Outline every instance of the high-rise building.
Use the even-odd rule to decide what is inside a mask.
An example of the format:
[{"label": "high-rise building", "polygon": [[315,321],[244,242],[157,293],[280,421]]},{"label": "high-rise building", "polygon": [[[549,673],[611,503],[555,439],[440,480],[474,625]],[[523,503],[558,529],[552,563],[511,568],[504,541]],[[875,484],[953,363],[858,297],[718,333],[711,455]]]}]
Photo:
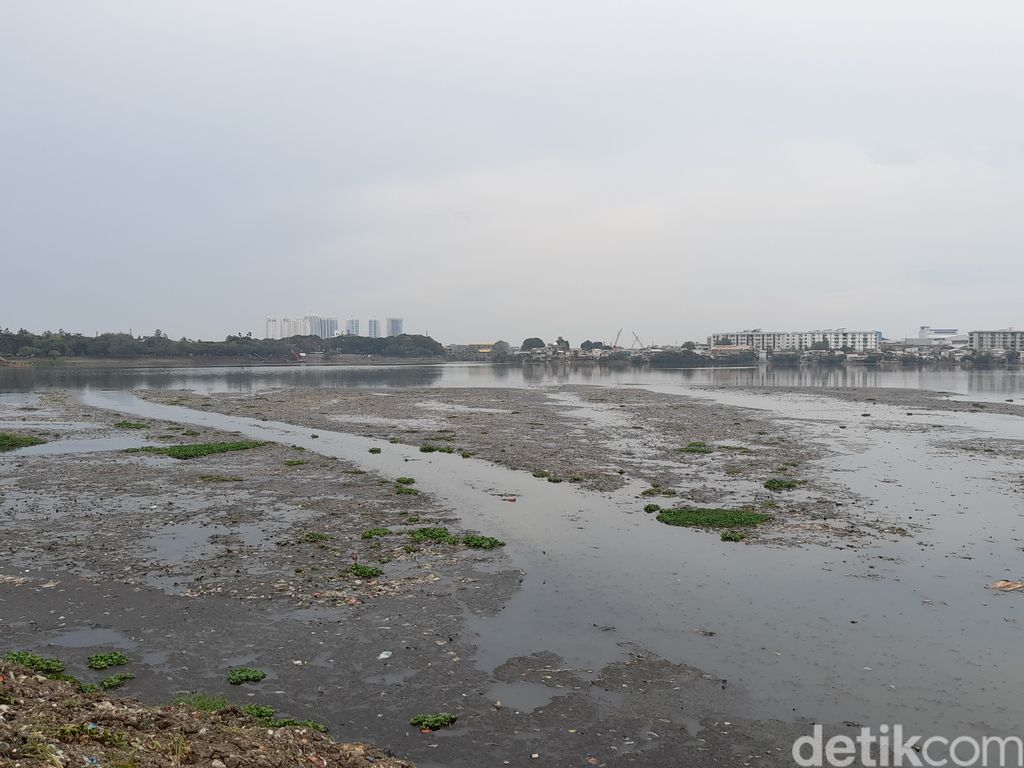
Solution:
[{"label": "high-rise building", "polygon": [[285,339],[294,336],[305,336],[314,335],[323,338],[330,338],[335,335],[338,327],[338,319],[334,317],[324,317],[316,315],[306,315],[300,318],[281,317],[280,319],[268,316],[266,320],[266,339]]},{"label": "high-rise building", "polygon": [[278,318],[268,316],[266,318],[265,339],[280,339],[280,324]]},{"label": "high-rise building", "polygon": [[360,336],[360,320],[353,318],[351,318],[346,321],[345,328],[345,335],[354,336]]},{"label": "high-rise building", "polygon": [[388,317],[385,322],[386,328],[386,336],[391,337],[401,335],[403,332],[403,318],[397,317]]},{"label": "high-rise building", "polygon": [[378,320],[374,318],[368,319],[368,338],[380,338],[380,324]]}]

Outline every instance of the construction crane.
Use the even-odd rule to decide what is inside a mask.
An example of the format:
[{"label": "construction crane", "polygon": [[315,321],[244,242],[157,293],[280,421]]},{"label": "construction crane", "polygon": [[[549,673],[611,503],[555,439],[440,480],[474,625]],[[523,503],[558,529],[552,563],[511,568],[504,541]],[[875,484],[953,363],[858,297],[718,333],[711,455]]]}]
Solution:
[{"label": "construction crane", "polygon": [[613,349],[617,347],[618,345],[619,339],[621,335],[623,329],[621,328],[620,328],[616,336],[612,346]]},{"label": "construction crane", "polygon": [[641,349],[646,347],[642,341],[638,336],[634,330],[633,335],[635,342],[639,344]]}]

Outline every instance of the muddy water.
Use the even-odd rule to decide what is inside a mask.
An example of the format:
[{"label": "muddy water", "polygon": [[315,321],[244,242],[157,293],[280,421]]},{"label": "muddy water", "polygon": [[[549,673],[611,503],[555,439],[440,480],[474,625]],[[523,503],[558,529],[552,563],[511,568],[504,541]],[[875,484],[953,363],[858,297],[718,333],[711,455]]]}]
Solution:
[{"label": "muddy water", "polygon": [[[799,418],[808,439],[825,441],[840,453],[819,466],[870,501],[863,513],[901,525],[925,525],[920,535],[864,542],[864,548],[725,546],[712,534],[662,526],[644,513],[635,486],[614,494],[587,493],[567,484],[551,484],[474,459],[432,453],[338,432],[319,431],[316,440],[306,428],[146,403],[129,394],[89,391],[81,395],[87,404],[138,416],[209,426],[296,445],[390,475],[414,475],[419,487],[442,498],[468,525],[507,540],[509,557],[525,574],[522,587],[495,617],[466,616],[479,648],[476,663],[489,672],[513,656],[553,650],[573,669],[596,670],[636,646],[723,677],[750,693],[751,717],[808,717],[822,721],[897,722],[922,732],[1012,731],[1017,725],[1024,668],[1017,660],[1024,606],[1020,595],[994,593],[984,588],[991,580],[1024,576],[1021,548],[1021,498],[992,476],[1021,470],[1000,459],[977,460],[941,447],[939,442],[985,434],[1022,438],[1020,420],[989,415],[935,414],[910,418],[876,405],[870,418],[861,417],[863,406],[808,398],[767,398],[715,392],[710,395],[733,403],[771,408],[779,418]],[[534,705],[536,690],[495,691],[525,707]],[[906,420],[918,431],[878,431],[874,422]],[[596,408],[580,418],[614,418]],[[560,405],[579,409],[581,404],[563,400]]]}]

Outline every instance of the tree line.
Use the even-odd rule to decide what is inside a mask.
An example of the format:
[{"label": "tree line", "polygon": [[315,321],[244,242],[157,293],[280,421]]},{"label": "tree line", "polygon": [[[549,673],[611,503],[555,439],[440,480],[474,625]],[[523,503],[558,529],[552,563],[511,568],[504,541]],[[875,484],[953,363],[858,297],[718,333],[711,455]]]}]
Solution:
[{"label": "tree line", "polygon": [[389,357],[437,357],[443,355],[443,347],[430,337],[411,334],[382,338],[343,336],[327,339],[316,336],[297,336],[280,340],[252,338],[251,334],[228,335],[224,341],[205,341],[182,338],[175,341],[158,329],[147,337],[121,333],[106,333],[90,336],[60,330],[35,334],[22,328],[16,332],[4,327],[0,331],[0,356],[26,358],[94,357],[99,358],[176,357],[227,357],[274,361],[293,359],[299,353],[322,353],[326,358],[344,354]]}]

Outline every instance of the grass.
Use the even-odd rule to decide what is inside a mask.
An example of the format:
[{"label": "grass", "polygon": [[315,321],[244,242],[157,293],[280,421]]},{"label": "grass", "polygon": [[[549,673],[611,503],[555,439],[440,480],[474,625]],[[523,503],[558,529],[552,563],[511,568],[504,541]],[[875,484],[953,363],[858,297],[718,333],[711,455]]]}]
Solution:
[{"label": "grass", "polygon": [[436,452],[450,454],[455,453],[455,448],[451,446],[438,446],[430,444],[425,444],[420,446],[419,451],[425,453],[431,453]]},{"label": "grass", "polygon": [[118,650],[110,653],[90,655],[88,658],[88,666],[92,669],[100,670],[115,666],[123,665],[128,663],[128,659],[126,655]]},{"label": "grass", "polygon": [[362,532],[361,538],[366,539],[377,537],[392,535],[393,532],[389,529],[385,527],[375,527]]},{"label": "grass", "polygon": [[662,496],[671,497],[676,495],[676,491],[672,489],[665,489],[658,486],[654,486],[645,490],[640,495],[645,497],[658,496]]},{"label": "grass", "polygon": [[115,428],[129,430],[139,430],[148,428],[148,425],[144,423],[127,421],[119,421],[113,425]]},{"label": "grass", "polygon": [[343,573],[354,576],[361,579],[375,579],[383,574],[383,570],[379,568],[358,563],[354,563],[344,570]]},{"label": "grass", "polygon": [[243,481],[243,477],[215,474],[209,474],[205,475],[200,475],[199,480],[206,482],[239,482]]},{"label": "grass", "polygon": [[803,481],[784,478],[770,478],[763,483],[765,488],[774,491],[795,489],[803,484]]},{"label": "grass", "polygon": [[333,536],[320,532],[311,531],[304,533],[301,539],[303,542],[310,543],[319,543],[332,540]]},{"label": "grass", "polygon": [[172,705],[187,707],[194,710],[209,712],[216,712],[227,708],[228,704],[227,698],[222,696],[216,696],[199,692],[194,692],[177,696],[172,701]]},{"label": "grass", "polygon": [[65,666],[59,659],[53,658],[46,658],[36,653],[24,651],[13,651],[6,654],[3,658],[6,661],[24,666],[38,673],[45,675],[57,675],[63,673]]},{"label": "grass", "polygon": [[198,436],[202,433],[197,430],[187,429],[189,430],[184,430],[180,433],[184,436],[195,437],[193,436]]},{"label": "grass", "polygon": [[663,510],[657,515],[657,520],[668,525],[708,528],[721,528],[752,527],[769,521],[773,519],[768,515],[744,509],[684,508]]},{"label": "grass", "polygon": [[120,672],[103,679],[99,684],[102,689],[107,690],[111,690],[119,688],[130,680],[135,678],[135,674],[131,672]]},{"label": "grass", "polygon": [[297,466],[304,465],[309,463],[309,461],[304,459],[289,459],[282,462],[287,466]]},{"label": "grass", "polygon": [[397,484],[396,483],[395,490],[396,495],[418,495],[420,491],[407,485]]},{"label": "grass", "polygon": [[549,473],[545,470],[537,470],[532,473],[533,477],[538,478],[544,478],[548,477]]},{"label": "grass", "polygon": [[681,452],[703,454],[712,453],[715,449],[706,443],[701,441],[692,441],[679,450],[683,451]]},{"label": "grass", "polygon": [[483,549],[488,550],[504,546],[505,542],[494,537],[475,535],[467,535],[463,537],[463,542],[465,546],[476,549]]},{"label": "grass", "polygon": [[367,450],[371,454],[380,454],[382,453],[382,449],[378,447],[372,447]]},{"label": "grass", "polygon": [[658,504],[650,503],[644,506],[644,512],[649,513],[659,512],[661,508]]},{"label": "grass", "polygon": [[720,450],[734,452],[736,453],[747,454],[751,453],[750,449],[744,446],[726,445],[721,445],[716,447]]},{"label": "grass", "polygon": [[546,478],[548,483],[562,483],[563,479],[557,476],[551,475]]},{"label": "grass", "polygon": [[417,515],[411,515],[406,518],[405,522],[408,524],[413,524],[421,522],[421,516]]},{"label": "grass", "polygon": [[451,544],[457,544],[460,542],[459,537],[455,536],[445,527],[424,527],[413,530],[410,534],[410,537],[414,542],[421,543],[429,541]]},{"label": "grass", "polygon": [[250,704],[242,707],[242,711],[245,715],[254,720],[261,726],[270,728],[289,727],[306,727],[325,734],[328,729],[324,724],[311,720],[298,720],[290,718],[276,718],[276,710],[268,706]]},{"label": "grass", "polygon": [[4,432],[0,432],[0,452],[16,450],[17,449],[46,443],[46,440],[35,437]]},{"label": "grass", "polygon": [[457,721],[458,717],[453,714],[445,712],[442,712],[430,715],[424,714],[418,715],[410,719],[410,725],[425,730],[433,731],[452,726]]},{"label": "grass", "polygon": [[267,675],[264,671],[253,668],[239,667],[238,668],[230,669],[228,673],[228,682],[232,685],[239,685],[249,682],[258,682],[264,679]]},{"label": "grass", "polygon": [[729,542],[740,542],[746,538],[746,534],[735,530],[730,530],[721,532],[720,538],[722,541]]},{"label": "grass", "polygon": [[414,478],[408,477],[400,477],[395,480],[395,484],[402,485],[412,485],[416,482]]},{"label": "grass", "polygon": [[189,444],[161,447],[151,446],[127,449],[126,452],[143,452],[162,455],[181,460],[188,460],[216,454],[253,449],[267,444],[261,441],[236,441],[234,442],[224,442]]}]

